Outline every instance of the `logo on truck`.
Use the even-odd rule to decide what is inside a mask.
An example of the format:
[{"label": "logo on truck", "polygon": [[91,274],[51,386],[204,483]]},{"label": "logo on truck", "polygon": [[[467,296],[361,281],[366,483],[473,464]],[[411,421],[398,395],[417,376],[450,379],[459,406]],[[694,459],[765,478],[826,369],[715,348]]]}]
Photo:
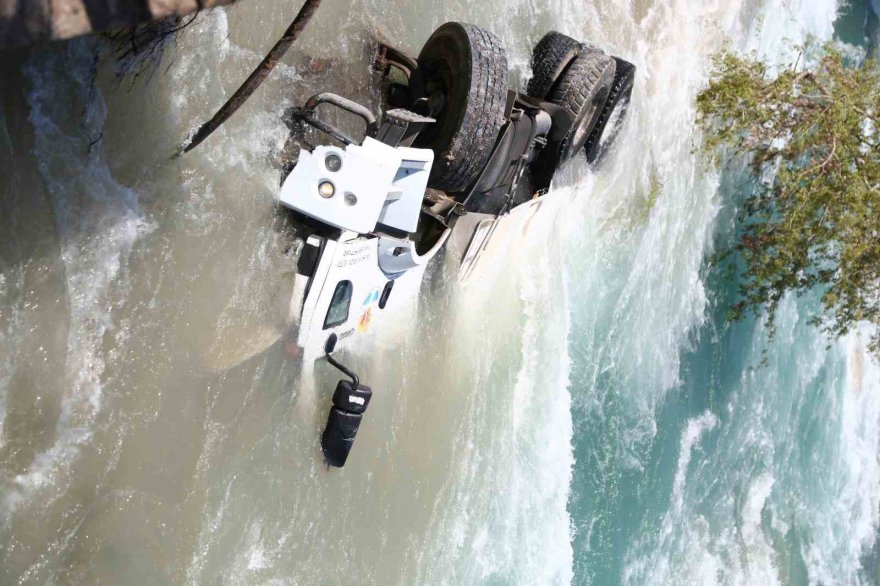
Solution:
[{"label": "logo on truck", "polygon": [[367,294],[362,305],[362,313],[358,320],[357,328],[359,333],[362,334],[366,333],[369,329],[372,320],[373,308],[379,301],[379,288],[374,288],[371,292]]}]

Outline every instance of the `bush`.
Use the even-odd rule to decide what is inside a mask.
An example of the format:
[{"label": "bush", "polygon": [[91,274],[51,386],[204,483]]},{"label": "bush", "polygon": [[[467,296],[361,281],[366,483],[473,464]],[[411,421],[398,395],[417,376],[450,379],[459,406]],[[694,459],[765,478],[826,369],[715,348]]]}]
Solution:
[{"label": "bush", "polygon": [[[766,311],[773,332],[773,318],[783,296],[789,292],[803,293],[818,287],[822,292],[823,312],[812,320],[835,337],[846,334],[858,322],[865,321],[880,325],[880,133],[876,130],[880,108],[880,74],[873,61],[857,68],[848,66],[843,55],[831,45],[822,48],[809,69],[801,67],[803,51],[791,66],[775,71],[755,57],[726,52],[716,56],[709,85],[697,98],[698,117],[708,152],[748,156],[752,173],[760,187],[748,195],[739,211],[740,230],[732,246],[723,253],[729,259],[739,257],[740,297],[730,310],[732,320],[751,312]],[[870,342],[873,352],[880,356],[880,334]]]}]

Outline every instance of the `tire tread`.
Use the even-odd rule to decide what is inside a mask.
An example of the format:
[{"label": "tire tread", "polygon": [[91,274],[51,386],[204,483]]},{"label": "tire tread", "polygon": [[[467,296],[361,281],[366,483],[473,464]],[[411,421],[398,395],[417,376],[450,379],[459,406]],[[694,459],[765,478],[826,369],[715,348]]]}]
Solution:
[{"label": "tire tread", "polygon": [[602,137],[606,130],[610,130],[612,134],[609,140],[613,141],[619,128],[606,129],[607,124],[618,103],[623,103],[623,109],[628,107],[633,87],[636,68],[633,64],[615,57],[616,66],[614,83],[605,105],[590,136],[585,145],[588,162],[592,164],[598,161],[611,145],[607,140],[604,146],[601,142]]},{"label": "tire tread", "polygon": [[[573,120],[577,120],[590,100],[594,98],[598,90],[604,85],[609,85],[613,83],[615,64],[614,59],[599,50],[587,49],[578,56],[571,64],[554,89],[550,98],[551,102],[561,107]],[[578,149],[569,149],[567,144],[563,144],[563,150],[567,150],[570,157]],[[574,125],[563,143],[567,143],[572,137],[575,130]],[[600,113],[604,107],[604,102],[599,108]],[[593,117],[598,120],[598,113]]]},{"label": "tire tread", "polygon": [[460,126],[447,147],[435,160],[431,179],[432,187],[454,193],[464,191],[476,181],[487,163],[504,121],[503,115],[508,87],[508,60],[501,40],[494,34],[478,26],[460,23],[469,38],[471,46],[471,85],[464,115]]},{"label": "tire tread", "polygon": [[527,94],[532,97],[543,99],[547,97],[559,77],[567,65],[581,52],[583,45],[575,39],[556,31],[550,31],[536,44],[532,56],[532,77],[527,84]]}]

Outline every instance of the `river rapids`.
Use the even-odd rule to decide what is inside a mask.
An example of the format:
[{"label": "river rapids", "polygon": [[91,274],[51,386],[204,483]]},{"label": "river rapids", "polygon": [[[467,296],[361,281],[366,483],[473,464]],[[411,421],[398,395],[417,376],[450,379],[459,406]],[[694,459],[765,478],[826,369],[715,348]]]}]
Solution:
[{"label": "river rapids", "polygon": [[[693,99],[708,78],[711,55],[725,45],[786,63],[796,42],[837,38],[858,53],[860,41],[843,37],[864,24],[865,3],[846,7],[836,0],[505,0],[463,1],[325,0],[314,21],[263,87],[218,133],[185,157],[172,158],[179,144],[235,90],[290,21],[299,3],[246,0],[203,14],[164,46],[140,76],[124,75],[132,64],[111,57],[106,39],[88,38],[3,53],[0,73],[0,584],[24,584],[813,585],[878,585],[877,531],[880,524],[880,366],[866,353],[867,328],[832,341],[807,323],[819,305],[813,296],[785,299],[772,340],[761,318],[730,325],[723,318],[737,286],[708,261],[733,231],[737,196],[748,186],[738,165],[717,170],[700,154]],[[579,161],[563,170],[527,233],[496,241],[493,262],[462,288],[448,263],[432,267],[414,310],[349,357],[375,393],[347,467],[326,471],[317,441],[337,374],[323,361],[304,371],[290,353],[293,332],[265,346],[283,281],[294,267],[299,244],[274,205],[286,132],[281,113],[317,91],[333,91],[376,106],[369,62],[377,36],[415,54],[434,28],[449,19],[480,24],[503,37],[516,85],[529,79],[529,50],[547,30],[557,29],[632,60],[639,67],[632,107],[614,151],[595,171]]]}]

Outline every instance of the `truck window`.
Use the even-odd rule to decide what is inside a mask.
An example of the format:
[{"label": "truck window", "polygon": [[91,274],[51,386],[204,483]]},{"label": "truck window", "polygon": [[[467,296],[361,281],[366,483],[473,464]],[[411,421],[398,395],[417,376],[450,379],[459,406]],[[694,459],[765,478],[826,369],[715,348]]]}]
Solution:
[{"label": "truck window", "polygon": [[323,326],[324,330],[337,326],[347,321],[353,289],[352,282],[345,280],[338,283],[335,289]]}]

